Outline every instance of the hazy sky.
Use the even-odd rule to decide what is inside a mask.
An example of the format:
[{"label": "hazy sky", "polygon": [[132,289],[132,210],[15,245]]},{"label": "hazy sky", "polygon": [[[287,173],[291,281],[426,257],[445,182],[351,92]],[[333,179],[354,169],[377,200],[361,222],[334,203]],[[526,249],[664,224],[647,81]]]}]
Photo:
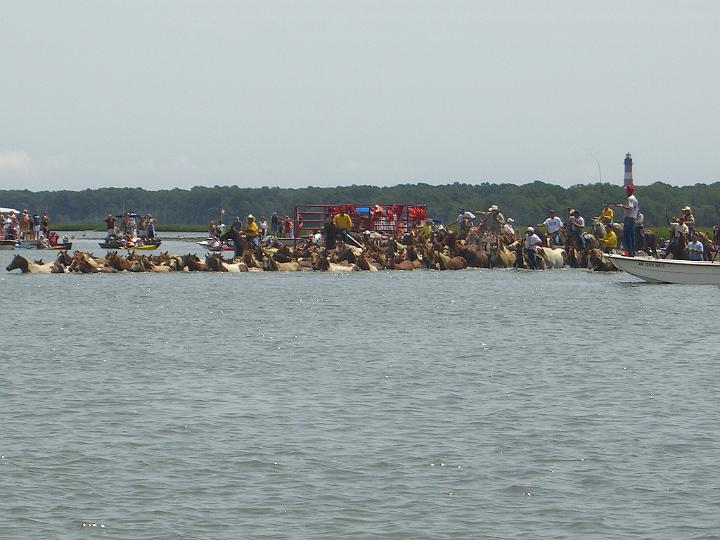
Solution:
[{"label": "hazy sky", "polygon": [[660,180],[676,185],[720,181],[720,3],[716,1],[508,0],[480,1],[365,0],[155,1],[18,1],[4,1],[0,13],[0,127],[0,189],[79,189],[104,186],[140,186],[148,189],[216,185],[303,187],[366,184],[544,181],[564,185],[602,181],[622,183],[624,153],[633,153],[637,185]]}]

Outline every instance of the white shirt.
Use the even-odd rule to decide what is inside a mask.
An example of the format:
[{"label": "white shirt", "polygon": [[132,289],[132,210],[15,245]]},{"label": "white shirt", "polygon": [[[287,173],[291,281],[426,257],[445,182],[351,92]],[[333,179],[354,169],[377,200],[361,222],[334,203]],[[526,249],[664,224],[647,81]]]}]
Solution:
[{"label": "white shirt", "polygon": [[515,235],[513,227],[509,224],[507,223],[505,223],[502,228],[501,230],[502,232],[511,235]]},{"label": "white shirt", "polygon": [[574,230],[579,230],[583,229],[585,225],[584,218],[581,216],[577,217],[572,217],[570,218],[570,222],[573,227]]},{"label": "white shirt", "polygon": [[702,243],[698,240],[695,240],[688,243],[689,256],[691,260],[702,260],[702,255],[704,248]]},{"label": "white shirt", "polygon": [[542,243],[542,241],[537,234],[533,233],[526,233],[524,238],[525,242],[525,250],[536,250],[536,246]]},{"label": "white shirt", "polygon": [[549,234],[554,234],[562,228],[563,224],[562,220],[557,216],[553,218],[548,217],[543,223],[547,228]]},{"label": "white shirt", "polygon": [[458,215],[457,221],[460,225],[462,223],[464,219],[467,219],[471,221],[475,219],[476,217],[474,214],[469,211],[465,211],[465,212]]},{"label": "white shirt", "polygon": [[634,195],[630,195],[627,199],[626,205],[630,207],[630,209],[623,208],[625,217],[637,218],[639,211],[639,203],[637,199]]},{"label": "white shirt", "polygon": [[675,234],[674,233],[675,238],[679,238],[681,234],[686,234],[686,236],[689,232],[688,226],[684,223],[680,223],[678,222],[676,223],[670,223],[671,228],[673,229]]}]

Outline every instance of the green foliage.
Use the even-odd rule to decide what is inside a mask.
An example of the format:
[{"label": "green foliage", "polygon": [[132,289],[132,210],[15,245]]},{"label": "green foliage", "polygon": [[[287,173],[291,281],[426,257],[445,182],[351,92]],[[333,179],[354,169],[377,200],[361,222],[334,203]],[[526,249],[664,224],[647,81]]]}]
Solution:
[{"label": "green foliage", "polygon": [[[307,187],[293,190],[276,187],[243,188],[236,186],[193,187],[189,190],[178,189],[150,191],[139,188],[111,188],[33,192],[26,190],[0,190],[0,205],[33,211],[48,211],[53,225],[61,222],[64,227],[77,229],[83,224],[103,230],[102,222],[108,212],[118,215],[130,209],[140,213],[150,213],[158,220],[158,231],[173,229],[195,231],[211,220],[218,220],[221,206],[226,210],[224,221],[229,223],[235,215],[244,218],[248,213],[269,218],[274,210],[281,216],[293,215],[294,207],[299,204],[426,204],[431,217],[447,222],[454,220],[460,206],[472,211],[485,211],[492,204],[497,204],[505,216],[514,218],[518,226],[538,223],[544,219],[551,207],[564,219],[568,207],[576,208],[587,218],[598,215],[605,201],[613,203],[625,200],[623,187],[605,183],[578,185],[568,188],[536,181],[524,185],[483,183],[479,184],[455,183],[437,186],[421,183],[380,187],[365,185],[340,186],[331,188]],[[720,183],[676,187],[658,181],[648,186],[638,186],[636,193],[648,226],[665,227],[668,215],[677,215],[684,204],[692,206],[698,225],[711,226],[720,220],[713,203],[720,202]]]}]

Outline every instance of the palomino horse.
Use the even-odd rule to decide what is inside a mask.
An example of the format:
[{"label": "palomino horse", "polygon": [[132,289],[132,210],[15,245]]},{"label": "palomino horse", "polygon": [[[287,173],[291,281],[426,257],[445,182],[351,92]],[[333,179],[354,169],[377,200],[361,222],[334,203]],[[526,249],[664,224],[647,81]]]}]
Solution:
[{"label": "palomino horse", "polygon": [[58,261],[47,263],[38,263],[29,261],[20,255],[15,255],[12,261],[6,268],[7,271],[11,271],[15,269],[20,269],[21,273],[64,273],[65,270],[62,264]]},{"label": "palomino horse", "polygon": [[516,254],[506,247],[503,243],[494,245],[490,245],[490,259],[492,267],[509,268],[514,267],[516,260]]}]

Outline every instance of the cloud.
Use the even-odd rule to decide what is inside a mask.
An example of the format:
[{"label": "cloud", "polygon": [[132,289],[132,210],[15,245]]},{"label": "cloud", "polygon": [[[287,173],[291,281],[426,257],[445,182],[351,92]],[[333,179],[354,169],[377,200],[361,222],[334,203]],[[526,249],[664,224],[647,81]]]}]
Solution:
[{"label": "cloud", "polygon": [[14,150],[2,150],[0,153],[0,174],[25,175],[30,174],[34,167],[31,159],[27,152]]},{"label": "cloud", "polygon": [[33,159],[28,152],[20,150],[7,150],[0,150],[0,176],[14,176],[31,177],[59,171],[66,168],[68,164],[67,158],[63,156],[50,156],[44,159],[40,160]]}]

